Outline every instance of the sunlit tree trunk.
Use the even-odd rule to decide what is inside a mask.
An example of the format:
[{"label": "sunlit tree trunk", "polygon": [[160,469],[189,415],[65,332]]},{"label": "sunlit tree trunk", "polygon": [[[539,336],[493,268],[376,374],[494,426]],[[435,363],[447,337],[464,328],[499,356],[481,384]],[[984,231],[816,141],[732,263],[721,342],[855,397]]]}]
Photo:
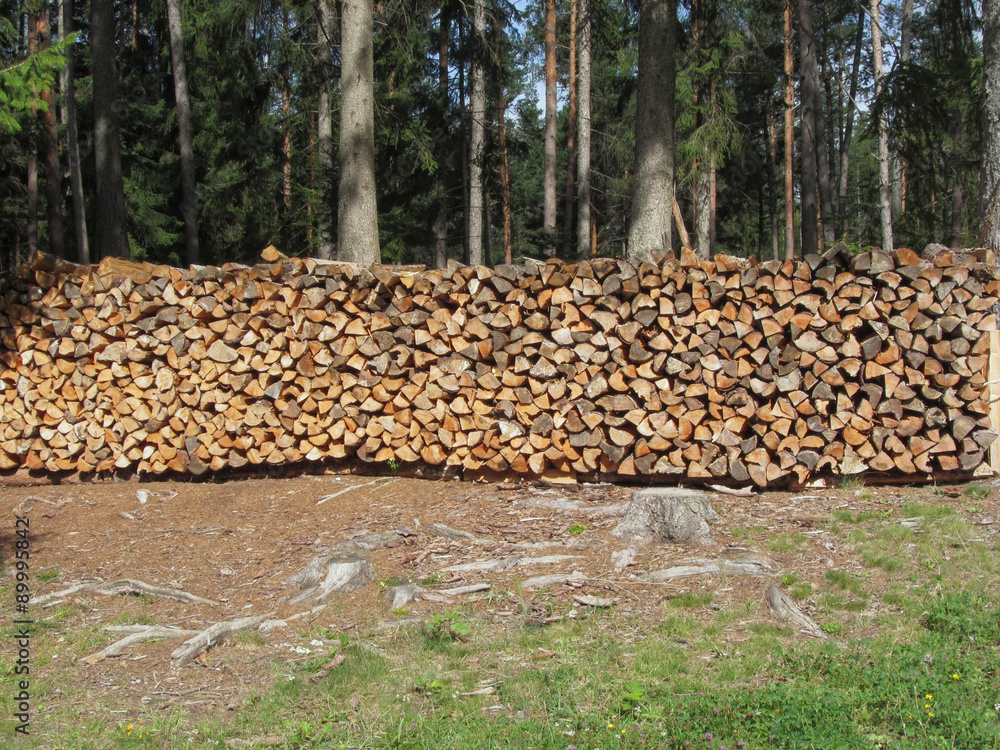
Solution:
[{"label": "sunlit tree trunk", "polygon": [[[710,183],[705,155],[697,152],[692,159],[692,207],[695,238],[693,248],[700,259],[707,259],[710,254],[711,213],[710,208]],[[704,43],[705,25],[703,0],[691,0],[691,11],[692,44],[696,52],[700,52]],[[695,130],[704,125],[704,118],[701,112],[704,102],[703,81],[700,79],[692,84],[693,125]]]},{"label": "sunlit tree trunk", "polygon": [[819,96],[819,77],[816,56],[816,47],[813,29],[811,0],[798,0],[799,20],[799,47],[801,94],[800,124],[801,138],[800,156],[801,162],[800,190],[801,228],[801,251],[803,256],[816,253],[818,249],[818,206],[817,193],[818,181],[817,158],[817,109],[820,105]]},{"label": "sunlit tree trunk", "polygon": [[980,229],[979,244],[989,247],[1000,257],[1000,156],[1000,0],[983,0],[982,8],[984,81],[983,85],[981,182],[979,212]]},{"label": "sunlit tree trunk", "polygon": [[773,111],[769,106],[768,113],[768,148],[769,154],[768,165],[769,214],[770,212],[771,229],[772,257],[777,260],[781,258],[780,245],[780,222],[777,209],[777,189],[776,185],[777,163],[777,130]]},{"label": "sunlit tree trunk", "polygon": [[591,26],[589,0],[579,0],[579,11],[580,23],[578,49],[578,89],[577,94],[578,106],[577,127],[578,131],[577,158],[577,207],[576,240],[577,253],[580,258],[591,257],[591,189],[590,184],[591,156]]},{"label": "sunlit tree trunk", "polygon": [[860,67],[865,15],[863,8],[858,13],[857,27],[853,62],[846,108],[844,131],[839,154],[840,159],[838,193],[838,211],[837,234],[843,236],[846,231],[847,223],[846,207],[849,179],[850,151]]},{"label": "sunlit tree trunk", "polygon": [[[888,141],[888,125],[884,112],[878,121],[879,204],[882,250],[890,253],[894,250],[893,237],[890,173],[890,161]],[[873,67],[876,97],[881,96],[884,86],[882,35],[880,24],[880,0],[871,0]]]},{"label": "sunlit tree trunk", "polygon": [[448,132],[450,105],[449,88],[449,43],[450,9],[443,1],[440,11],[438,42],[438,94],[440,117],[438,136],[438,164],[436,180],[437,214],[435,220],[435,262],[437,267],[442,269],[446,267],[448,256],[447,250],[448,230],[448,197],[444,166],[447,156],[445,152],[448,145]]},{"label": "sunlit tree trunk", "polygon": [[320,83],[318,99],[317,130],[319,173],[319,202],[317,214],[317,230],[318,236],[317,257],[331,261],[334,257],[333,208],[331,184],[333,172],[333,150],[331,60],[331,54],[334,43],[333,0],[318,0],[318,40],[320,75]]},{"label": "sunlit tree trunk", "polygon": [[543,199],[543,233],[545,237],[545,254],[550,256],[555,254],[556,201],[557,109],[556,34],[556,0],[545,0],[545,121],[544,144]]},{"label": "sunlit tree trunk", "polygon": [[573,250],[573,213],[575,189],[577,97],[577,42],[578,20],[578,0],[570,0],[569,68],[568,91],[567,156],[565,201],[564,206],[564,240],[568,249]]},{"label": "sunlit tree trunk", "polygon": [[640,0],[639,49],[636,124],[636,151],[628,248],[629,257],[650,260],[672,247],[672,208],[674,193],[674,122],[676,23],[676,0]]},{"label": "sunlit tree trunk", "polygon": [[179,131],[179,139],[182,180],[182,201],[181,208],[185,229],[186,260],[190,264],[200,264],[200,251],[198,231],[198,207],[193,146],[192,119],[184,54],[180,0],[167,0],[168,22],[175,94]]},{"label": "sunlit tree trunk", "polygon": [[341,65],[340,182],[338,209],[338,251],[341,259],[371,266],[381,261],[377,219],[375,174],[373,40],[374,11],[372,0],[342,0]]},{"label": "sunlit tree trunk", "polygon": [[474,266],[483,264],[484,193],[482,176],[485,138],[485,79],[483,61],[485,21],[485,0],[474,0],[472,22],[472,46],[470,106],[469,195],[469,263]]},{"label": "sunlit tree trunk", "polygon": [[[291,141],[291,94],[289,88],[290,84],[286,66],[282,63],[281,84],[281,103],[283,138],[282,149],[282,200],[286,221],[290,216],[292,204],[292,169],[291,156],[292,152]],[[289,22],[287,9],[284,9],[282,18],[283,28],[283,36],[287,39],[289,35]]]},{"label": "sunlit tree trunk", "polygon": [[[494,47],[494,58],[496,69],[501,78],[498,82],[497,112],[498,134],[498,144],[500,152],[499,170],[501,197],[501,214],[504,252],[504,263],[508,264],[512,263],[513,257],[512,218],[509,160],[507,142],[506,111],[505,91],[502,70],[500,50],[500,44],[496,43]],[[497,11],[498,0],[494,0],[494,10]]]},{"label": "sunlit tree trunk", "polygon": [[793,161],[794,155],[794,87],[793,42],[792,37],[793,29],[791,0],[785,0],[784,17],[784,56],[785,90],[784,130],[785,144],[784,174],[785,210],[785,259],[793,259],[795,254]]},{"label": "sunlit tree trunk", "polygon": [[[892,197],[893,215],[897,220],[905,211],[905,170],[906,166],[902,155],[897,153],[893,161]],[[902,8],[901,31],[899,50],[899,62],[903,65],[909,64],[911,53],[913,17],[913,0],[903,0]]]}]

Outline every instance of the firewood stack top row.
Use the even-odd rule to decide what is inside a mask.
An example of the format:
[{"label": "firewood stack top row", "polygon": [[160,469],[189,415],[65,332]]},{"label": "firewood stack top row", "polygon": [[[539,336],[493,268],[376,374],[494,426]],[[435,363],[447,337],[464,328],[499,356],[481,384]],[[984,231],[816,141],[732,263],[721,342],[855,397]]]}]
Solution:
[{"label": "firewood stack top row", "polygon": [[360,459],[394,469],[410,463],[473,473],[489,471],[548,477],[604,476],[621,480],[691,481],[766,486],[841,474],[934,475],[973,472],[996,437],[989,420],[987,373],[998,283],[988,268],[971,257],[943,253],[930,263],[908,250],[864,253],[848,261],[811,256],[804,261],[752,263],[723,255],[701,263],[688,252],[661,265],[601,259],[573,264],[554,261],[492,268],[452,265],[445,271],[341,264],[283,257],[271,250],[272,263],[179,269],[107,258],[99,266],[74,266],[41,255],[0,287],[0,470],[100,475],[220,472],[255,465],[276,466]]}]

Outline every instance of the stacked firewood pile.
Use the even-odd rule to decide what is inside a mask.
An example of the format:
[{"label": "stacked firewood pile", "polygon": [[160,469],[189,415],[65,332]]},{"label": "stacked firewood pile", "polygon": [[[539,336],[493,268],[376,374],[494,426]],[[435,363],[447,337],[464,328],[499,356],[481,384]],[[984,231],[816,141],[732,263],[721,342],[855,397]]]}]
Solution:
[{"label": "stacked firewood pile", "polygon": [[987,374],[998,284],[984,264],[944,252],[931,264],[905,249],[890,255],[875,251],[838,265],[815,255],[802,262],[750,263],[725,256],[701,263],[688,253],[661,266],[602,258],[574,264],[557,261],[491,268],[453,265],[446,271],[355,266],[268,255],[274,262],[183,270],[110,259],[97,266],[75,266],[41,257],[0,288],[0,469],[11,471],[161,474],[343,460],[554,476],[594,475],[763,485],[865,471],[924,475],[975,470],[995,436],[988,415]]}]

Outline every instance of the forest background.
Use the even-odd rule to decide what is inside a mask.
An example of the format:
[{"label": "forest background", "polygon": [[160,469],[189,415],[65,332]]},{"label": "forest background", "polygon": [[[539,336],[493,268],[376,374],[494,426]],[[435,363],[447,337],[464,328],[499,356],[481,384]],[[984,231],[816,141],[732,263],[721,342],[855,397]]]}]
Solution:
[{"label": "forest background", "polygon": [[[653,231],[653,246],[693,247],[703,258],[719,252],[764,258],[809,254],[843,239],[850,247],[990,244],[1000,150],[989,73],[999,39],[997,0],[871,0],[862,4],[845,0],[475,0],[260,0],[252,3],[191,0],[0,0],[0,272],[7,272],[37,249],[84,263],[116,255],[171,264],[251,262],[271,243],[290,255],[439,266],[448,260],[492,264],[527,258],[640,255],[636,224],[650,205],[667,221]],[[351,211],[367,202],[374,220],[345,234]],[[652,198],[641,189],[667,182]]]}]

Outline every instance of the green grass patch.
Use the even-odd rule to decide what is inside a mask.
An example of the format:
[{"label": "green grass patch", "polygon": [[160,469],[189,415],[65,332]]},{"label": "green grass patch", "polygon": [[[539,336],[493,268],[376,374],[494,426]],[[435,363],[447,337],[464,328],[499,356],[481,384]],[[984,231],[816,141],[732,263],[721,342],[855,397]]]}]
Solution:
[{"label": "green grass patch", "polygon": [[807,543],[809,538],[802,534],[780,533],[769,539],[765,545],[769,551],[778,553],[800,551]]},{"label": "green grass patch", "polygon": [[665,598],[665,603],[670,607],[676,609],[698,609],[710,605],[714,598],[713,592],[686,592]]}]

